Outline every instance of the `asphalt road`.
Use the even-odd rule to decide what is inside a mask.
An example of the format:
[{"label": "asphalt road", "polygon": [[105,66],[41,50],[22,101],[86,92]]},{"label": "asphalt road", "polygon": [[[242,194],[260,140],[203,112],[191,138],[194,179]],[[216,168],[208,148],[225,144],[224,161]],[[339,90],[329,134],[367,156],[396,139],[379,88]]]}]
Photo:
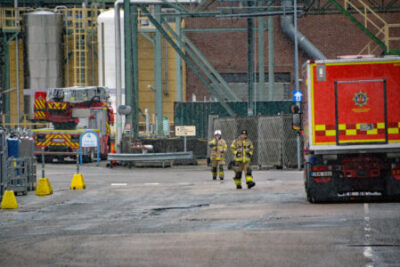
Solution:
[{"label": "asphalt road", "polygon": [[71,191],[69,187],[76,167],[71,164],[48,164],[46,170],[46,176],[50,181],[55,193],[41,198],[32,192],[25,196],[17,196],[18,210],[0,210],[0,266],[202,266],[400,266],[400,203],[357,203],[309,204],[306,200],[300,171],[253,171],[257,186],[251,189],[236,190],[232,178],[232,172],[227,171],[225,181],[212,181],[207,166],[184,166],[168,168],[113,168],[97,167],[93,164],[84,166],[81,170],[87,186],[86,190]]}]

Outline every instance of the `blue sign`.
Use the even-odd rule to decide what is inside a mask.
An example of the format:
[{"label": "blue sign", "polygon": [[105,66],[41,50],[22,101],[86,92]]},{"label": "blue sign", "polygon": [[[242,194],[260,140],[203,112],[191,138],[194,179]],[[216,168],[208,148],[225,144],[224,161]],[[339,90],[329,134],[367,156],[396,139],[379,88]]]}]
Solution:
[{"label": "blue sign", "polygon": [[294,91],[293,92],[293,101],[296,102],[302,102],[303,98],[303,95],[302,91],[298,90]]},{"label": "blue sign", "polygon": [[85,147],[97,147],[97,165],[99,165],[100,159],[100,147],[99,138],[97,134],[97,133],[92,130],[85,130],[80,136],[80,163],[82,166],[82,155],[83,153],[82,148]]}]

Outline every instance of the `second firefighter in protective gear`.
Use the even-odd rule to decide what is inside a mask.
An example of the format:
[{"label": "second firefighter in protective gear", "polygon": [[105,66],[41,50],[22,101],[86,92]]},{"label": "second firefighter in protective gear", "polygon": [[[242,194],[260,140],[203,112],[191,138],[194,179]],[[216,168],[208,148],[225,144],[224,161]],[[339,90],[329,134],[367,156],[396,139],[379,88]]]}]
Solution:
[{"label": "second firefighter in protective gear", "polygon": [[246,175],[245,178],[248,189],[249,189],[255,186],[255,182],[253,181],[252,172],[250,165],[251,159],[254,149],[252,141],[247,138],[247,130],[242,130],[239,138],[233,141],[231,145],[231,150],[234,155],[234,165],[233,169],[235,173],[234,180],[237,190],[242,188],[241,182],[242,172]]},{"label": "second firefighter in protective gear", "polygon": [[224,171],[225,157],[225,153],[227,150],[227,145],[224,139],[221,138],[221,132],[220,130],[216,130],[214,135],[215,137],[211,140],[208,143],[211,150],[210,154],[211,168],[212,176],[213,180],[217,180],[217,175],[219,174],[220,181],[224,179]]}]

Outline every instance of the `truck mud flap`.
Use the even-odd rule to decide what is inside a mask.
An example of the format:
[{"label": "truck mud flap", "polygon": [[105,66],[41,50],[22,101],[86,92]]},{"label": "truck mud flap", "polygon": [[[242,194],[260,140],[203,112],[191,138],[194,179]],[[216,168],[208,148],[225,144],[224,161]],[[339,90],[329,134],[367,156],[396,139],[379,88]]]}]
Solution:
[{"label": "truck mud flap", "polygon": [[333,176],[332,178],[329,182],[325,183],[318,183],[313,180],[310,174],[310,164],[306,164],[305,169],[304,176],[305,174],[305,189],[307,197],[307,200],[311,203],[319,203],[336,201],[340,199],[338,199],[336,187],[334,183]]}]

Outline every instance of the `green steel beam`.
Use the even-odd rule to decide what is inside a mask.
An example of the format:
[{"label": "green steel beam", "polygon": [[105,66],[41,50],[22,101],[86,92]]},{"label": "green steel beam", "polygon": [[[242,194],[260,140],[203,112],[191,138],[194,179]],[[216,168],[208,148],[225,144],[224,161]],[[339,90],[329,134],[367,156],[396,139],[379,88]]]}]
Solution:
[{"label": "green steel beam", "polygon": [[274,24],[273,17],[269,17],[268,20],[268,89],[269,87],[268,96],[268,100],[273,102],[275,90],[275,86],[274,61],[274,55],[275,57],[274,50]]},{"label": "green steel beam", "polygon": [[[124,10],[124,37],[125,35],[124,41],[125,57],[124,55],[125,61],[125,104],[130,106],[135,109],[132,104],[133,79],[132,74],[133,70],[132,53],[132,27],[134,27],[132,23],[131,9],[130,0],[124,0],[123,6]],[[126,117],[125,123],[130,125],[131,128],[133,128],[132,121],[132,114],[127,114]]]},{"label": "green steel beam", "polygon": [[186,33],[204,33],[221,32],[247,32],[247,28],[199,28],[195,29],[194,28],[190,29],[183,29],[183,32]]},{"label": "green steel beam", "polygon": [[264,41],[265,18],[263,17],[259,17],[258,19],[257,17],[258,23],[258,48],[259,50],[258,55],[259,71],[258,69],[259,75],[258,88],[257,90],[258,94],[256,99],[254,100],[259,101],[265,101],[265,54],[264,47],[265,39]]},{"label": "green steel beam", "polygon": [[138,135],[138,116],[139,112],[138,101],[137,102],[138,96],[138,47],[138,16],[137,7],[130,5],[129,0],[124,0],[124,13],[126,14],[124,17],[125,51],[125,104],[131,106],[131,113],[126,116],[125,124],[130,124],[131,130],[131,135],[137,137]]},{"label": "green steel beam", "polygon": [[133,79],[132,103],[132,129],[134,137],[139,135],[139,115],[140,111],[139,104],[139,69],[138,38],[138,10],[136,5],[133,6],[131,6],[132,24],[132,62],[133,74],[132,72]]},{"label": "green steel beam", "polygon": [[247,18],[248,31],[247,32],[247,59],[248,67],[247,65],[248,72],[247,76],[248,88],[248,115],[254,115],[253,112],[253,85],[254,81],[253,64],[253,18]]},{"label": "green steel beam", "polygon": [[[183,89],[182,64],[182,60],[178,53],[176,53],[176,101],[178,102],[182,102],[183,100]],[[176,32],[178,36],[177,43],[179,49],[182,49],[182,44],[181,40],[182,34],[182,29],[181,27],[182,19],[180,16],[176,16],[175,20],[176,28]]]},{"label": "green steel beam", "polygon": [[[163,92],[162,83],[162,49],[161,36],[162,36],[160,31],[156,31],[154,41],[154,78],[155,82],[154,86],[155,90],[155,101],[156,127],[157,125],[156,133],[158,136],[162,135],[163,130],[162,132],[163,104],[162,102],[163,98],[162,90]],[[161,6],[156,4],[155,9],[155,19],[157,23],[161,23]]]},{"label": "green steel beam", "polygon": [[337,2],[338,1],[333,0],[329,0],[332,4],[346,16],[354,23],[365,33],[378,45],[383,49],[383,53],[386,54],[387,52],[387,48],[385,44],[380,40],[370,31],[364,26],[352,15]]},{"label": "green steel beam", "polygon": [[[180,43],[185,52],[189,55],[190,59],[195,63],[211,82],[216,88],[215,92],[217,93],[220,98],[226,97],[226,94],[221,86],[221,85],[217,79],[219,74],[215,71],[212,67],[200,52],[188,38],[183,34],[182,35],[184,41]],[[175,40],[179,40],[179,37],[177,35],[169,25],[168,23],[164,23],[164,26],[175,39]],[[222,77],[219,78],[223,80]]]},{"label": "green steel beam", "polygon": [[[200,66],[204,65],[207,69],[204,70],[207,76],[213,83],[221,93],[223,95],[227,96],[229,95],[228,99],[232,101],[240,101],[239,97],[236,94],[229,86],[219,73],[216,70],[207,60],[190,40],[187,36],[183,34],[184,42],[191,49],[200,60],[202,62],[196,61],[196,63]],[[189,53],[190,53],[190,50],[184,50]]]},{"label": "green steel beam", "polygon": [[[189,55],[191,59],[200,69],[207,77],[215,87],[217,94],[222,98],[228,97],[228,100],[235,101],[240,101],[236,95],[230,88],[225,81],[200,52],[190,40],[183,34],[182,35],[183,39],[182,46],[185,52]],[[180,38],[177,35],[169,25],[168,23],[164,23],[165,27],[173,37],[177,40]]]},{"label": "green steel beam", "polygon": [[213,95],[217,97],[221,104],[223,106],[230,116],[235,116],[236,114],[224,100],[221,96],[219,96],[213,88],[208,82],[201,74],[199,69],[193,63],[184,53],[173,40],[165,31],[161,25],[149,12],[144,5],[139,5],[144,15],[146,15],[152,23],[168,42],[175,50],[199,78],[202,82]]},{"label": "green steel beam", "polygon": [[[144,32],[140,30],[138,30],[143,37],[149,41],[154,45],[154,39],[147,34],[149,32]],[[155,32],[154,30],[153,33]]]}]

